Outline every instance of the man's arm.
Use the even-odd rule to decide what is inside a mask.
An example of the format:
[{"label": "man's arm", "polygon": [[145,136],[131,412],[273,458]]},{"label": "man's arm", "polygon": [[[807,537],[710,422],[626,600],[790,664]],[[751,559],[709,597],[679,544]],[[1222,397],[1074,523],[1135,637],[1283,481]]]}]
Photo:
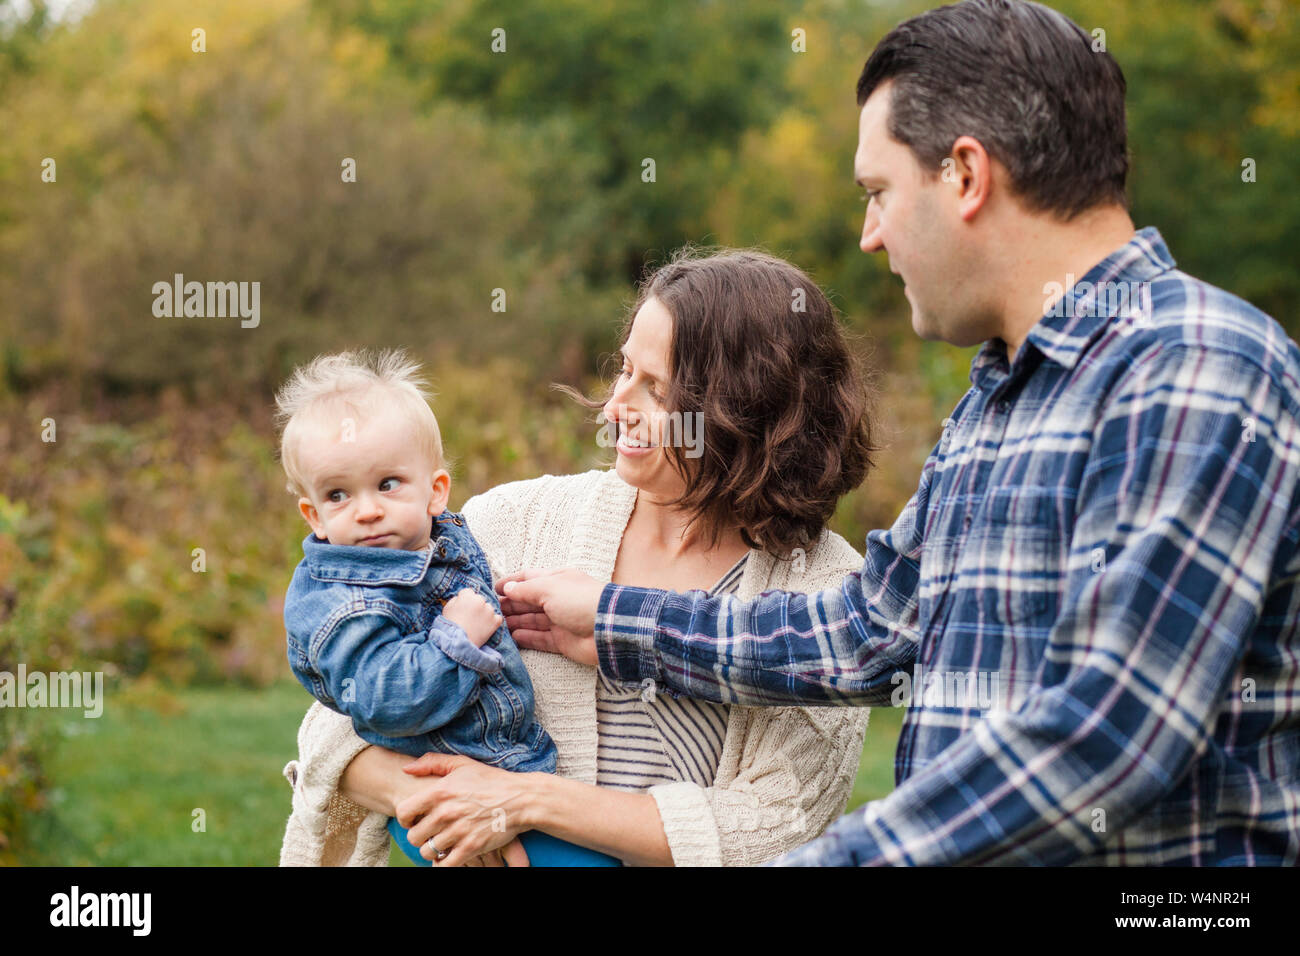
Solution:
[{"label": "man's arm", "polygon": [[[1197,349],[1173,348],[1142,370],[1109,402],[1080,492],[1074,547],[1076,560],[1062,612],[1051,633],[1037,685],[1016,712],[993,712],[888,796],[842,818],[819,839],[781,859],[783,864],[1065,864],[1095,850],[1142,815],[1185,777],[1212,732],[1225,701],[1241,691],[1233,680],[1269,589],[1272,563],[1296,500],[1300,445],[1297,422],[1266,375],[1246,361]],[[1088,558],[1093,547],[1106,548],[1105,564],[1095,573]]]},{"label": "man's arm", "polygon": [[866,561],[862,570],[845,576],[839,587],[812,594],[769,592],[748,603],[728,596],[709,598],[704,591],[681,593],[608,585],[601,592],[595,623],[596,649],[601,670],[612,679],[639,684],[652,681],[656,686],[695,698],[747,705],[880,705],[888,702],[896,683],[894,674],[911,671],[918,640],[919,539],[915,559],[895,549],[892,536],[911,518],[907,509],[890,532],[873,531],[868,536]]},{"label": "man's arm", "polygon": [[[748,603],[726,596],[710,598],[702,590],[683,594],[615,585],[602,586],[582,572],[527,569],[498,581],[511,631],[520,646],[558,653],[600,669],[610,678],[640,685],[652,680],[660,688],[702,699],[754,705],[877,705],[889,702],[895,690],[895,675],[910,673],[919,639],[919,592],[922,543],[933,476],[942,454],[940,441],[925,462],[918,488],[890,530],[869,533],[863,569],[844,578],[839,587],[812,594],[769,592]],[[959,402],[951,417],[959,419],[974,390]]]}]

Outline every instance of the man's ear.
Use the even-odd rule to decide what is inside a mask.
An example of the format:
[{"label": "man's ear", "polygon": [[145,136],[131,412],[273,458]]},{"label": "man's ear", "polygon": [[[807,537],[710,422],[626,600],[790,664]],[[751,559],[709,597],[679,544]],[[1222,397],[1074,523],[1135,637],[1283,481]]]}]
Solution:
[{"label": "man's ear", "polygon": [[954,141],[950,155],[942,161],[941,180],[957,189],[957,208],[962,220],[970,221],[989,199],[992,193],[994,172],[993,162],[982,144],[972,136],[961,136]]},{"label": "man's ear", "polygon": [[304,496],[299,498],[298,505],[300,512],[304,518],[312,528],[318,538],[325,540],[327,537],[323,524],[320,520],[318,513],[310,498]]},{"label": "man's ear", "polygon": [[432,475],[431,494],[428,509],[428,515],[435,516],[442,514],[446,509],[448,504],[450,491],[450,473],[444,469],[439,469]]}]

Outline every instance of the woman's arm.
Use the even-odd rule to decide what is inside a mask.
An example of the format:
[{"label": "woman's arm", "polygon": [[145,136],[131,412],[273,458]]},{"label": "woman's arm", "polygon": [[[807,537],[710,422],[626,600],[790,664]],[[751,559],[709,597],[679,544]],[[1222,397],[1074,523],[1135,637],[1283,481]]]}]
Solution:
[{"label": "woman's arm", "polygon": [[[494,768],[464,757],[430,753],[409,764],[408,773],[420,773],[418,792],[395,806],[398,821],[409,829],[409,838],[417,847],[430,840],[450,854],[437,865],[454,866],[502,846],[524,831],[535,829],[621,859],[633,865],[672,865],[673,861],[655,799],[648,794],[600,787],[546,773],[517,773]],[[373,778],[359,797],[371,798],[392,791],[393,783]],[[357,777],[388,774],[391,765],[367,760]]]},{"label": "woman's arm", "polygon": [[[413,776],[403,770],[413,759],[378,746],[369,746],[354,757],[341,777],[339,790],[355,803],[388,816],[398,816],[397,805],[409,800],[406,810],[426,814],[410,831],[409,838],[417,847],[434,836],[457,849],[438,865],[457,865],[509,843],[519,831],[536,829],[641,866],[674,864],[655,799],[649,795],[598,787],[549,774],[512,773],[468,761],[464,767],[444,777]],[[490,814],[475,825],[464,820],[448,828],[442,822],[454,815],[456,806],[468,803],[472,808],[501,807],[518,825],[508,832],[491,828],[496,818]],[[483,773],[474,773],[470,767],[480,767]]]},{"label": "woman's arm", "polygon": [[418,781],[401,771],[413,758],[372,744],[358,753],[347,766],[339,781],[338,790],[354,803],[387,816],[395,816],[397,803],[418,791]]}]

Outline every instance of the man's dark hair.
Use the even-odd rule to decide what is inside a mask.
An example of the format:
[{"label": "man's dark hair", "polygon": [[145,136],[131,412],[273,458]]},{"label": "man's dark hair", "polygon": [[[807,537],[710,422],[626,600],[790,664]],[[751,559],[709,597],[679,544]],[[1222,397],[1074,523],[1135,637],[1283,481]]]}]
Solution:
[{"label": "man's dark hair", "polygon": [[1097,205],[1116,203],[1127,206],[1125,183],[1128,167],[1123,72],[1107,51],[1094,52],[1094,39],[1072,20],[1042,4],[1018,0],[968,0],[926,12],[900,24],[881,40],[864,66],[857,85],[857,101],[861,107],[880,84],[891,83],[888,132],[912,150],[921,166],[937,174],[955,139],[971,135],[1008,170],[1014,190],[1028,209],[1053,212],[1066,220]]}]

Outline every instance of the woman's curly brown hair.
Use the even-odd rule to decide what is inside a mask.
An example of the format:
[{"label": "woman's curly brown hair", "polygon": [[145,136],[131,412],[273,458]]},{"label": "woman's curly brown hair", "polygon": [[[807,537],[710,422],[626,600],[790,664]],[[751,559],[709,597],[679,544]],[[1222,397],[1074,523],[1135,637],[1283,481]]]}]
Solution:
[{"label": "woman's curly brown hair", "polygon": [[[685,482],[685,493],[673,502],[699,522],[712,548],[726,530],[737,526],[746,545],[782,558],[817,541],[841,496],[860,485],[872,466],[873,438],[866,379],[825,294],[803,271],[783,260],[754,250],[727,250],[706,254],[688,246],[642,280],[620,340],[625,344],[637,312],[650,297],[661,303],[673,318],[665,408],[686,415],[701,413],[704,426],[703,454],[689,459],[678,442],[664,446],[670,464]],[[590,409],[606,404],[560,387]]]}]

